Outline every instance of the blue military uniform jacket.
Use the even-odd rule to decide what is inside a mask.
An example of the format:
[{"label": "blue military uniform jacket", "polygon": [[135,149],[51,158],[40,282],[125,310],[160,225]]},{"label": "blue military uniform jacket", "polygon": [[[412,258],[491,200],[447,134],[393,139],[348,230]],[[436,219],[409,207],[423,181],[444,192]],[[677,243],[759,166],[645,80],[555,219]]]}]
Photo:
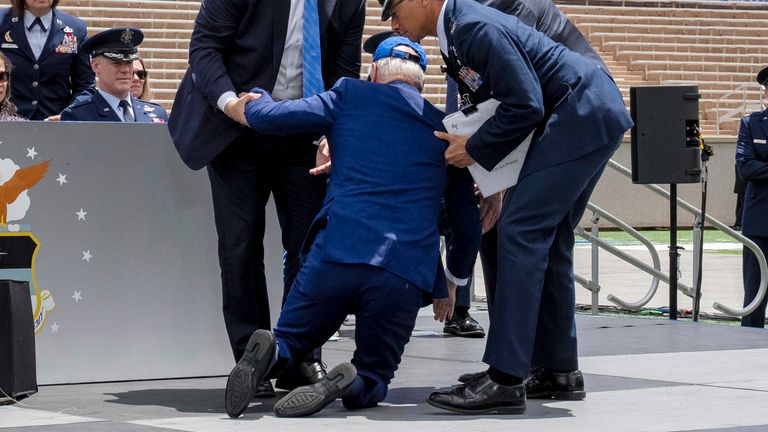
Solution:
[{"label": "blue military uniform jacket", "polygon": [[[434,137],[434,130],[444,130],[442,123],[444,113],[425,100],[413,86],[397,81],[386,85],[343,78],[330,90],[312,98],[274,103],[267,93],[247,106],[246,113],[250,126],[259,132],[272,134],[325,133],[329,141],[333,166],[324,205],[313,223],[306,244],[310,245],[318,231],[325,229],[321,249],[325,260],[344,263],[363,263],[381,267],[407,280],[425,291],[433,292],[439,257],[438,216],[446,187],[472,189],[471,181],[449,183],[444,158],[446,143]],[[446,201],[446,209],[450,218],[475,209],[457,209]],[[472,253],[467,255],[473,260],[479,246],[479,234]],[[479,221],[476,216],[476,228],[479,232]],[[263,93],[260,88],[253,91]]]},{"label": "blue military uniform jacket", "polygon": [[94,74],[91,68],[88,55],[80,52],[80,46],[86,37],[86,25],[82,20],[53,8],[53,17],[49,35],[40,57],[36,59],[28,43],[24,27],[23,16],[15,17],[11,8],[0,10],[0,34],[2,51],[12,62],[14,69],[11,85],[12,102],[16,104],[19,114],[33,120],[42,120],[49,116],[58,114],[71,103],[73,96],[94,84]]},{"label": "blue military uniform jacket", "polygon": [[595,62],[569,50],[512,16],[469,0],[447,0],[444,24],[449,50],[449,73],[479,94],[490,95],[501,102],[494,118],[484,124],[467,142],[466,151],[484,168],[491,170],[534,130],[534,138],[521,175],[579,158],[605,146],[615,146],[617,140],[633,125],[620,93],[610,76]]},{"label": "blue military uniform jacket", "polygon": [[[75,102],[64,110],[61,114],[61,121],[98,121],[119,122],[123,121],[99,92],[94,91],[78,95]],[[131,103],[134,112],[135,122],[150,123],[167,123],[168,116],[164,108],[158,105],[137,99],[131,96]]]},{"label": "blue military uniform jacket", "polygon": [[742,234],[752,236],[768,236],[768,110],[756,112],[741,119],[736,152],[736,163],[738,171],[742,178],[747,183],[744,201],[744,209],[742,223]]}]

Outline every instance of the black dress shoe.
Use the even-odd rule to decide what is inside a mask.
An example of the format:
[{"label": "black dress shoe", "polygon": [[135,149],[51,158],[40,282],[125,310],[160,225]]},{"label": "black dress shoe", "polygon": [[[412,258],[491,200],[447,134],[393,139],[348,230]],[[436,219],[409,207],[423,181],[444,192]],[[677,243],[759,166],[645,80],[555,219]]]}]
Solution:
[{"label": "black dress shoe", "polygon": [[521,414],[525,412],[526,406],[526,394],[524,384],[506,386],[493,382],[486,372],[483,376],[467,384],[454,387],[450,392],[435,392],[430,395],[427,401],[430,405],[443,409],[465,414]]},{"label": "black dress shoe", "polygon": [[258,399],[267,398],[272,398],[276,396],[274,388],[269,380],[265,380],[258,384],[254,392],[253,397]]},{"label": "black dress shoe", "polygon": [[244,354],[231,372],[227,381],[225,396],[225,406],[227,414],[233,418],[239,417],[247,408],[257,388],[262,381],[270,366],[276,347],[274,335],[266,330],[257,330],[252,335],[249,340]]},{"label": "black dress shoe", "polygon": [[584,387],[584,382],[582,372],[578,370],[562,373],[554,372],[548,369],[542,368],[537,368],[532,371],[531,376],[525,381],[526,391],[529,399],[536,399],[577,400],[585,399],[586,394]]},{"label": "black dress shoe", "polygon": [[446,321],[444,327],[443,332],[447,334],[452,334],[460,337],[475,338],[481,338],[485,336],[485,332],[482,326],[480,326],[478,322],[467,313],[465,314],[455,314],[451,319]]},{"label": "black dress shoe", "polygon": [[309,385],[319,382],[327,374],[324,366],[321,362],[313,361],[306,361],[301,363],[293,370],[284,374],[277,379],[275,383],[276,387],[286,390],[292,390],[298,387]]},{"label": "black dress shoe", "polygon": [[473,381],[480,378],[481,377],[489,371],[486,370],[484,371],[477,372],[471,373],[467,373],[463,374],[458,377],[458,381],[465,384]]},{"label": "black dress shoe", "polygon": [[275,404],[274,411],[277,417],[300,417],[315,414],[344,394],[349,387],[354,381],[357,374],[356,368],[350,363],[342,363],[331,370],[318,382],[309,386],[298,387],[281,399]]}]

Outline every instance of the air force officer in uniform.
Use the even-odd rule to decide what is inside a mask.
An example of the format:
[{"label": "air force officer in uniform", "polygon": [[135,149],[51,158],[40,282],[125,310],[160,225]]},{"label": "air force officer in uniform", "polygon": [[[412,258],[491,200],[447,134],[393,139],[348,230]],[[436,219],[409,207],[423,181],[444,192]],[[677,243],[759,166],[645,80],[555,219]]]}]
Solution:
[{"label": "air force officer in uniform", "polygon": [[83,44],[82,49],[91,56],[91,65],[98,79],[96,88],[78,95],[73,103],[62,112],[61,121],[100,121],[123,122],[167,123],[167,115],[164,109],[158,105],[140,100],[132,96],[130,91],[133,78],[133,61],[139,58],[137,46],[143,41],[143,34],[140,29],[128,27],[119,27],[95,34]]},{"label": "air force officer in uniform", "polygon": [[[253,333],[243,358],[231,373],[227,385],[227,412],[235,417],[246,409],[253,386],[266,375],[273,375],[327,340],[349,314],[356,314],[355,351],[351,362],[334,367],[319,383],[294,389],[274,406],[277,416],[292,417],[314,414],[340,396],[348,409],[373,407],[386,397],[388,385],[399,363],[424,298],[446,296],[445,283],[436,285],[439,259],[438,215],[446,188],[463,188],[471,197],[472,181],[449,182],[443,153],[447,144],[433,136],[434,129],[441,129],[444,114],[421,96],[427,57],[419,45],[399,36],[385,40],[375,52],[370,82],[343,78],[329,91],[304,100],[275,102],[261,89],[252,90],[264,96],[247,104],[247,124],[263,133],[322,132],[328,137],[333,165],[325,204],[315,219],[305,246],[305,261],[288,296],[273,334],[263,329]],[[467,255],[472,262],[479,243],[479,220],[474,202],[467,209],[474,213],[476,240]],[[452,309],[450,302],[435,299],[437,320],[446,317]],[[462,210],[446,204],[449,218]]]},{"label": "air force officer in uniform", "polygon": [[12,8],[0,10],[0,47],[15,67],[11,91],[12,101],[17,106],[19,114],[32,120],[42,120],[58,114],[71,103],[74,96],[94,85],[94,75],[88,63],[88,55],[82,52],[81,47],[86,38],[87,31],[86,24],[78,18],[55,9],[60,0],[11,0]]},{"label": "air force officer in uniform", "polygon": [[[488,92],[501,102],[494,115],[471,138],[435,132],[450,143],[445,157],[451,165],[466,166],[476,162],[490,171],[533,131],[533,140],[516,187],[505,195],[499,229],[498,284],[484,359],[491,368],[475,380],[449,391],[433,393],[427,402],[438,407],[464,413],[524,413],[527,389],[530,397],[583,399],[583,377],[578,369],[572,252],[575,228],[585,209],[590,195],[605,166],[632,123],[620,93],[610,76],[597,63],[569,50],[514,17],[470,0],[389,0],[384,6],[382,19],[392,18],[392,29],[414,41],[431,34],[438,37],[441,52],[447,57],[449,74],[475,92]],[[540,367],[527,388],[522,382],[531,372],[532,363]]]},{"label": "air force officer in uniform", "polygon": [[[742,233],[759,247],[764,256],[768,256],[768,109],[745,117],[741,121],[738,137],[736,155],[736,164],[738,172],[746,184],[746,189],[742,222]],[[754,300],[759,288],[761,275],[758,260],[752,250],[744,246],[743,256],[744,307]],[[750,314],[742,318],[741,326],[754,327],[764,327],[768,295],[762,299],[758,308]],[[758,73],[757,80],[764,90],[764,98],[768,98],[768,66]]]}]

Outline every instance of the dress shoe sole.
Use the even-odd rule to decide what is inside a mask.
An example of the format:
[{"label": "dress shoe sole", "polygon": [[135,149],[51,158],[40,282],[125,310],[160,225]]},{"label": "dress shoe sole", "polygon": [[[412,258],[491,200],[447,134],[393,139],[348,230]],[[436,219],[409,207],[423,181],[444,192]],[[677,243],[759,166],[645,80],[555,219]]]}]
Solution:
[{"label": "dress shoe sole", "polygon": [[434,407],[446,410],[463,414],[490,414],[513,415],[525,414],[526,409],[526,404],[521,405],[505,406],[491,407],[479,409],[469,409],[461,408],[427,399],[427,403]]},{"label": "dress shoe sole", "polygon": [[254,332],[248,342],[244,355],[230,373],[227,382],[225,394],[225,409],[230,418],[237,418],[246,410],[254,394],[254,390],[262,380],[266,373],[274,353],[275,345],[274,336],[270,332],[263,330]]},{"label": "dress shoe sole", "polygon": [[580,400],[585,399],[586,395],[586,391],[549,391],[551,392],[532,393],[528,393],[527,396],[528,399],[550,399],[567,401]]},{"label": "dress shoe sole", "polygon": [[326,376],[317,383],[307,386],[298,387],[277,402],[273,409],[277,417],[300,417],[312,415],[320,411],[343,394],[353,382],[357,374],[355,367],[350,363],[343,363],[327,372]]},{"label": "dress shoe sole", "polygon": [[471,331],[463,332],[460,330],[449,328],[444,328],[442,333],[454,335],[459,337],[474,338],[481,338],[485,337],[485,332],[477,330],[478,331]]}]

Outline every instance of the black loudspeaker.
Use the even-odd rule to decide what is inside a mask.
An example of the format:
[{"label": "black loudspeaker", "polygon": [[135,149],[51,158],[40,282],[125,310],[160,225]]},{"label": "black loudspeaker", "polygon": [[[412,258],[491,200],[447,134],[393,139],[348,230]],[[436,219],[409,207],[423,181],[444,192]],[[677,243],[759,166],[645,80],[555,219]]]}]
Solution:
[{"label": "black loudspeaker", "polygon": [[14,402],[11,398],[18,399],[26,397],[37,392],[35,342],[34,336],[33,315],[29,286],[28,282],[23,282],[7,280],[0,280],[0,390],[0,404]]},{"label": "black loudspeaker", "polygon": [[630,104],[631,116],[634,123],[631,134],[632,178],[634,184],[664,184],[695,183],[699,182],[701,172],[698,133],[699,114],[698,101],[700,97],[697,86],[655,86],[651,87],[630,87]]}]

